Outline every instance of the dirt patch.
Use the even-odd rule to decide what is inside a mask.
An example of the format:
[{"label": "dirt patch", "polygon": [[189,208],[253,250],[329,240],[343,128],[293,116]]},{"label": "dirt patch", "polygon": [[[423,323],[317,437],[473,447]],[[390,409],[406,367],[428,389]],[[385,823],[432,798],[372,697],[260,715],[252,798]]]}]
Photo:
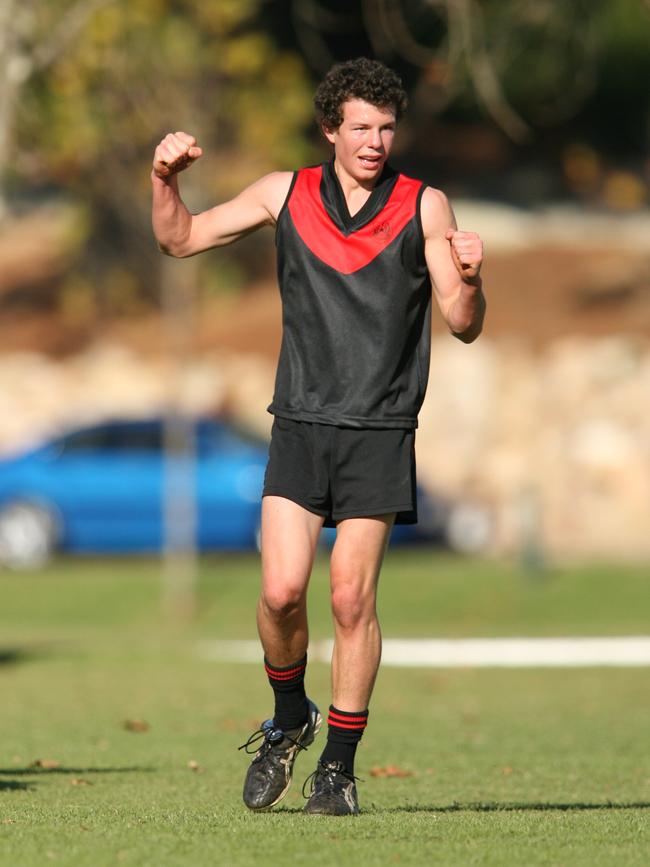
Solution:
[{"label": "dirt patch", "polygon": [[[495,339],[514,337],[538,352],[559,338],[569,335],[597,337],[614,333],[650,339],[650,261],[649,256],[611,249],[573,249],[550,246],[489,254],[484,267],[484,282],[488,305],[485,335]],[[114,339],[146,355],[166,352],[167,331],[161,316],[154,314],[135,320],[92,322],[73,322],[56,311],[36,312],[6,311],[0,324],[0,352],[37,352],[56,357],[74,354],[100,337]],[[195,317],[195,333],[191,343],[193,353],[218,349],[277,358],[281,337],[281,311],[279,294],[275,282],[270,280],[251,287],[234,300],[203,305]],[[433,334],[445,333],[446,328],[440,316],[433,312]]]}]

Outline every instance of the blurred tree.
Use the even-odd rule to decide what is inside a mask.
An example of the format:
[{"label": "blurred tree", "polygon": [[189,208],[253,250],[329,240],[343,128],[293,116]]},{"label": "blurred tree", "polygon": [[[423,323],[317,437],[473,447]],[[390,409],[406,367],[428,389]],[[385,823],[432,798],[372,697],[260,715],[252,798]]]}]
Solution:
[{"label": "blurred tree", "polygon": [[[15,113],[13,144],[9,149],[13,177],[38,189],[65,190],[83,204],[88,221],[87,276],[114,312],[157,301],[159,256],[152,239],[149,220],[149,168],[154,147],[167,130],[184,129],[196,135],[206,152],[201,164],[183,177],[190,207],[201,208],[236,191],[256,176],[273,168],[294,166],[308,158],[309,146],[305,130],[311,111],[308,77],[298,54],[278,49],[256,20],[264,0],[224,0],[208,3],[197,0],[56,0],[45,4],[32,0],[20,0],[36,59],[23,79],[20,101],[14,84],[12,97]],[[237,274],[225,255],[218,273],[210,263],[203,265],[205,282],[219,284],[221,273]],[[6,19],[19,0],[0,0]]]},{"label": "blurred tree", "polygon": [[[158,303],[160,259],[149,231],[149,164],[155,144],[167,130],[183,128],[195,134],[206,150],[201,163],[184,176],[184,191],[193,210],[228,196],[267,170],[294,167],[315,157],[310,131],[312,82],[306,64],[319,76],[334,61],[366,52],[384,59],[402,72],[413,100],[408,124],[418,144],[430,141],[430,118],[443,115],[462,125],[485,115],[514,141],[524,142],[544,126],[567,129],[565,144],[599,141],[599,146],[648,153],[650,14],[646,0],[449,0],[66,0],[0,0],[0,217],[6,205],[7,182],[24,193],[62,192],[80,205],[76,230],[85,236],[85,251],[76,274],[62,288],[65,309],[88,315],[87,292],[95,291],[103,311],[131,312]],[[267,261],[256,254],[256,238],[198,263],[200,285],[218,291],[244,282]]]},{"label": "blurred tree", "polygon": [[47,69],[62,55],[67,47],[78,35],[93,12],[113,0],[78,0],[58,9],[54,2],[45,10],[37,0],[0,0],[0,220],[7,216],[8,210],[4,185],[5,174],[10,163],[15,116],[18,109],[20,94],[35,74]]},{"label": "blurred tree", "polygon": [[581,0],[568,4],[553,0],[415,0],[395,4],[383,0],[362,0],[364,20],[374,48],[378,51],[389,51],[423,70],[417,95],[427,109],[439,111],[471,94],[487,114],[515,141],[525,141],[531,136],[531,124],[555,122],[571,114],[594,84],[595,20],[594,12],[600,0]]},{"label": "blurred tree", "polygon": [[[335,0],[292,0],[291,7],[296,41],[314,69],[321,73],[337,60],[354,53],[371,53],[399,68],[412,87],[412,119],[451,110],[469,120],[479,107],[515,142],[530,140],[536,128],[558,126],[580,114],[595,94],[606,97],[607,91],[598,89],[611,71],[610,57],[615,54],[620,61],[617,78],[626,78],[626,89],[619,93],[618,103],[647,112],[649,104],[647,82],[650,71],[650,0],[518,0]],[[634,70],[634,75],[625,75],[624,70]]]}]

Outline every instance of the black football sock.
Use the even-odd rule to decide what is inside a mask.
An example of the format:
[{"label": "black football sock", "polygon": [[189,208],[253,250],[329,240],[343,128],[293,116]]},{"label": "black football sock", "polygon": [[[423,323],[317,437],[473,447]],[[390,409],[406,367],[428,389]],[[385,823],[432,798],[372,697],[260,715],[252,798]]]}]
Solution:
[{"label": "black football sock", "polygon": [[333,761],[343,762],[345,772],[353,776],[354,770],[354,762],[356,750],[367,724],[368,710],[353,712],[341,711],[330,704],[328,719],[328,736],[326,746],[320,759],[323,764]]},{"label": "black football sock", "polygon": [[265,667],[271,687],[273,688],[275,701],[274,722],[277,727],[285,731],[290,731],[304,725],[308,718],[308,704],[305,693],[304,680],[307,661],[306,654],[301,660],[286,667],[278,667],[271,665],[265,656]]}]

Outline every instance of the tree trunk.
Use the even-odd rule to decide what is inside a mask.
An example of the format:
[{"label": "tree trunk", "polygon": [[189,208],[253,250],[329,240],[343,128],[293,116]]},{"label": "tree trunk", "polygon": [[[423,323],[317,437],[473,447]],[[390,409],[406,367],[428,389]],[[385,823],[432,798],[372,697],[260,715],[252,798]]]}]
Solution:
[{"label": "tree trunk", "polygon": [[8,215],[9,211],[7,201],[5,182],[6,172],[9,162],[9,157],[17,83],[18,64],[20,60],[17,50],[15,29],[12,25],[16,8],[16,0],[0,0],[0,224]]}]

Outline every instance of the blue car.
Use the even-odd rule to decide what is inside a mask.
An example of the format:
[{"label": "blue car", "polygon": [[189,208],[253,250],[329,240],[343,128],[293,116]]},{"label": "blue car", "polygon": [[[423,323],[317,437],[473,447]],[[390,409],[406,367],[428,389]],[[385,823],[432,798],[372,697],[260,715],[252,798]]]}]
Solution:
[{"label": "blue car", "polygon": [[[17,568],[35,567],[47,561],[55,550],[104,553],[159,552],[165,544],[195,543],[199,550],[252,550],[259,546],[261,492],[268,451],[267,443],[242,434],[223,421],[201,419],[189,427],[192,460],[174,448],[187,429],[155,419],[147,421],[115,421],[70,432],[21,455],[0,462],[0,563]],[[439,543],[460,551],[479,551],[489,538],[490,520],[482,508],[437,498],[418,488],[419,524],[396,526],[391,534],[391,544]],[[335,542],[335,529],[322,530],[322,543],[329,547]]]},{"label": "blue car", "polygon": [[[173,451],[174,428],[165,429],[161,419],[146,421],[116,421],[70,432],[26,453],[0,463],[0,562],[15,567],[38,566],[57,549],[73,552],[157,552],[163,547],[166,523],[174,534],[175,524],[188,518],[182,502],[189,504],[190,522],[194,516],[196,542],[200,550],[225,549],[251,549],[256,546],[260,521],[260,500],[268,449],[264,442],[244,437],[222,421],[200,419],[191,429],[194,457],[191,463]],[[172,452],[165,457],[163,441],[165,435],[172,440]],[[166,522],[164,516],[166,499],[172,506]]]}]

